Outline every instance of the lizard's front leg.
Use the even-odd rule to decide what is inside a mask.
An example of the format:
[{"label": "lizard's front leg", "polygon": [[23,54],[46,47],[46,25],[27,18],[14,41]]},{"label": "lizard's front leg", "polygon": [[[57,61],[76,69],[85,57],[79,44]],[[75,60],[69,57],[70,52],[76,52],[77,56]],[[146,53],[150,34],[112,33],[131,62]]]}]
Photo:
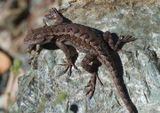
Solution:
[{"label": "lizard's front leg", "polygon": [[30,45],[27,50],[27,51],[30,55],[29,64],[31,64],[35,70],[36,68],[37,70],[37,58],[40,53],[42,49],[40,46],[41,45]]},{"label": "lizard's front leg", "polygon": [[134,41],[137,39],[129,35],[123,36],[118,37],[116,33],[110,33],[109,31],[105,31],[107,32],[104,32],[103,37],[104,39],[114,51],[118,51],[121,50],[123,46],[127,43],[132,42],[130,41]]},{"label": "lizard's front leg", "polygon": [[69,75],[71,75],[72,71],[72,67],[75,67],[73,68],[78,69],[75,64],[76,60],[78,56],[78,53],[74,47],[70,46],[64,44],[64,40],[63,39],[61,40],[56,40],[56,44],[58,48],[59,47],[64,53],[66,57],[67,61],[67,63],[65,64],[61,64],[63,65],[67,65],[67,67],[65,71],[63,72],[66,73],[69,69]]},{"label": "lizard's front leg", "polygon": [[87,96],[88,94],[90,99],[91,99],[93,95],[95,90],[97,77],[98,77],[98,79],[102,85],[103,85],[101,81],[98,76],[98,67],[102,65],[101,64],[96,58],[97,57],[91,54],[87,54],[84,58],[81,63],[81,66],[88,72],[92,74],[92,75],[86,87],[88,87],[89,88],[86,94]]}]

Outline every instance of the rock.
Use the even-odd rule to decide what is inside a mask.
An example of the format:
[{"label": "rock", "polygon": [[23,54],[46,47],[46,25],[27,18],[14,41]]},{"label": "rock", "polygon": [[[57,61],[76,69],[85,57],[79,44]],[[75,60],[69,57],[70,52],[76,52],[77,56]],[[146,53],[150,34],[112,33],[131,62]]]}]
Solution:
[{"label": "rock", "polygon": [[[159,14],[160,10],[160,6],[155,4],[148,4],[148,2],[144,5],[140,3],[140,4],[125,5],[129,3],[113,5],[113,9],[108,11],[105,4],[100,2],[95,3],[91,0],[92,2],[87,2],[83,3],[78,1],[73,3],[64,14],[68,17],[74,22],[90,26],[105,31],[109,30],[109,31],[118,33],[118,35],[122,34],[125,35],[130,34],[138,39],[134,42],[130,43],[125,46],[120,54],[124,68],[124,80],[129,92],[131,98],[137,107],[139,112],[140,113],[156,113],[160,112],[160,96],[160,49],[160,28],[159,30],[160,22],[160,18]],[[49,51],[43,50],[38,59],[38,69],[36,70],[31,69],[31,70],[19,79],[19,89],[16,106],[18,106],[18,110],[21,112],[30,113],[54,113],[73,113],[73,105],[78,112],[75,111],[74,113],[120,113],[129,113],[118,95],[108,70],[101,66],[99,70],[99,75],[104,85],[104,87],[101,86],[98,81],[94,97],[90,101],[85,95],[85,86],[89,80],[90,74],[86,72],[81,68],[80,63],[84,56],[84,54],[80,54],[76,63],[76,64],[81,71],[73,70],[72,76],[63,75],[63,71],[65,70],[65,67],[58,65],[64,63],[64,56],[63,52],[59,50],[53,51]]]}]

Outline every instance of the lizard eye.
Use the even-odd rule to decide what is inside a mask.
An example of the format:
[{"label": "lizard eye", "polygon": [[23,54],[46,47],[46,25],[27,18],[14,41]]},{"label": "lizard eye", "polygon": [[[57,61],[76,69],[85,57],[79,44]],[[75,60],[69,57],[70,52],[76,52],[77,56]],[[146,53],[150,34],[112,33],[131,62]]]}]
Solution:
[{"label": "lizard eye", "polygon": [[49,14],[46,16],[50,19],[53,18],[57,18],[58,12],[56,8],[52,8],[51,10],[50,8]]}]

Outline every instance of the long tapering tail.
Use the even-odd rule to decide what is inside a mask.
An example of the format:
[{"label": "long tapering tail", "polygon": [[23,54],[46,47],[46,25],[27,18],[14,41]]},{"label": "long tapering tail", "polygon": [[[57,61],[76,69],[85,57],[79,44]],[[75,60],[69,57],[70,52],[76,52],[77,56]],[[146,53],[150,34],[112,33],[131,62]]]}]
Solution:
[{"label": "long tapering tail", "polygon": [[129,94],[126,87],[124,83],[123,76],[123,69],[121,61],[119,56],[118,53],[114,52],[112,52],[109,56],[105,55],[103,54],[105,53],[101,53],[101,54],[98,58],[100,62],[106,66],[108,68],[109,68],[110,73],[111,71],[112,78],[117,89],[119,94],[125,105],[130,113],[138,113],[138,111],[136,107],[133,103],[131,99],[130,98]]}]

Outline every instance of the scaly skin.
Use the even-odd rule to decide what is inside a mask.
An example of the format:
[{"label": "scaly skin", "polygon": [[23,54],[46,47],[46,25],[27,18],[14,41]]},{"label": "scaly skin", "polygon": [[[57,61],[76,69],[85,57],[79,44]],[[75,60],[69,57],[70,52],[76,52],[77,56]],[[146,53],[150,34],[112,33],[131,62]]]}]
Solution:
[{"label": "scaly skin", "polygon": [[30,45],[31,46],[38,44],[42,46],[47,45],[52,43],[54,48],[55,47],[60,48],[65,54],[68,62],[73,66],[76,59],[76,57],[73,63],[71,55],[72,56],[71,52],[73,51],[68,48],[68,46],[69,46],[73,47],[80,52],[86,53],[86,55],[82,61],[82,67],[87,71],[93,75],[88,85],[90,87],[87,93],[90,97],[90,98],[93,96],[95,89],[96,80],[98,68],[101,64],[103,64],[108,68],[111,73],[114,82],[120,96],[127,108],[130,113],[138,113],[138,112],[135,106],[132,102],[130,98],[126,87],[123,80],[123,69],[121,61],[117,51],[122,48],[122,47],[125,43],[135,40],[129,36],[128,37],[124,37],[115,41],[114,38],[115,38],[113,34],[108,32],[103,33],[103,32],[86,26],[70,22],[69,23],[65,22],[67,23],[58,23],[57,25],[51,26],[47,26],[35,29],[29,32],[27,36],[24,41],[26,43]]}]

